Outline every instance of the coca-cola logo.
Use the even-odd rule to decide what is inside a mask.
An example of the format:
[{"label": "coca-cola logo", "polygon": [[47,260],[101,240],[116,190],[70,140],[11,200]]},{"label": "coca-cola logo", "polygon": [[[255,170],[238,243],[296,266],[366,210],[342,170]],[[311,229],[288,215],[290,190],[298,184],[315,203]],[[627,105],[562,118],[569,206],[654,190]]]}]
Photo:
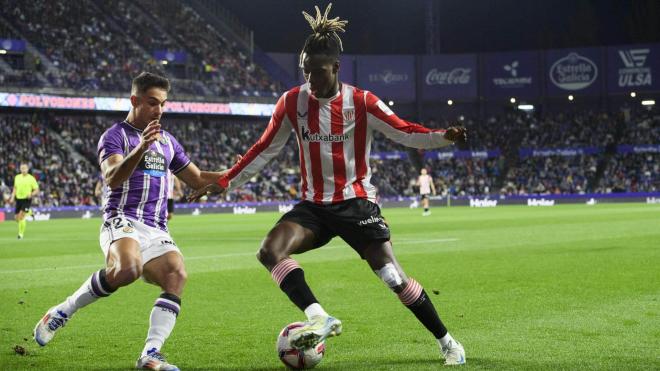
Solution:
[{"label": "coca-cola logo", "polygon": [[574,52],[555,62],[550,69],[550,80],[558,87],[565,90],[578,90],[583,89],[591,85],[596,79],[598,75],[598,70],[596,64],[591,60]]},{"label": "coca-cola logo", "polygon": [[465,85],[470,83],[471,74],[472,68],[455,68],[449,71],[439,71],[436,67],[428,71],[426,76],[425,81],[427,85]]},{"label": "coca-cola logo", "polygon": [[401,74],[394,73],[392,70],[385,70],[381,73],[369,74],[369,82],[378,82],[386,84],[391,84],[395,83],[404,82],[409,79],[408,74],[405,73]]}]

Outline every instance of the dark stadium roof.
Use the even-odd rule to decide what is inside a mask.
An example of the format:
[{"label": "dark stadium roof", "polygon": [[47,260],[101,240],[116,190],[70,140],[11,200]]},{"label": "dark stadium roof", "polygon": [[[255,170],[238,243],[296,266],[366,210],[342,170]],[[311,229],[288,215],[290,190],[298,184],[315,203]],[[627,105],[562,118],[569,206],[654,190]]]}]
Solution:
[{"label": "dark stadium roof", "polygon": [[[346,54],[422,54],[426,52],[425,25],[428,3],[437,10],[436,52],[445,53],[478,52],[609,45],[660,41],[660,1],[654,0],[625,1],[621,0],[563,0],[541,1],[519,0],[358,0],[333,0],[333,14],[349,20],[347,34],[343,35]],[[236,14],[244,24],[255,31],[255,43],[268,52],[298,52],[308,32],[308,28],[301,14],[302,10],[312,11],[314,3],[324,7],[329,1],[290,0],[282,1],[260,0],[224,0],[221,4]]]}]

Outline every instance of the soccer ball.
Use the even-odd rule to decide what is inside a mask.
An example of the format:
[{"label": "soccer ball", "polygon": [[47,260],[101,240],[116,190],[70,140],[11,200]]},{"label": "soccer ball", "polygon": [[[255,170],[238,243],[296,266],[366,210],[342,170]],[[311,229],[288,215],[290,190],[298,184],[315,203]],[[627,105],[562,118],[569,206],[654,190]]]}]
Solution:
[{"label": "soccer ball", "polygon": [[295,322],[285,326],[280,332],[277,341],[277,349],[280,360],[288,367],[294,369],[311,369],[321,362],[325,351],[325,342],[323,341],[318,344],[314,347],[305,349],[296,349],[290,344],[289,335],[291,330],[304,326],[304,323],[300,322]]}]

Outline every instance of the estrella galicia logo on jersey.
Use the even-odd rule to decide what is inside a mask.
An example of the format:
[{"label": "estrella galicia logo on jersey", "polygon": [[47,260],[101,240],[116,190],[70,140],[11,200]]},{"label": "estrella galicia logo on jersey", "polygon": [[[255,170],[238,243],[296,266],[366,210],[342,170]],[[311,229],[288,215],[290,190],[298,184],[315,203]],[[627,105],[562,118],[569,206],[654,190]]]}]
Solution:
[{"label": "estrella galicia logo on jersey", "polygon": [[339,135],[329,134],[311,133],[309,129],[301,125],[302,139],[307,142],[341,142],[345,141],[349,139],[349,134],[343,134]]},{"label": "estrella galicia logo on jersey", "polygon": [[165,156],[162,154],[152,150],[150,150],[145,153],[139,167],[147,174],[156,177],[164,177],[166,174],[166,169],[167,169]]}]

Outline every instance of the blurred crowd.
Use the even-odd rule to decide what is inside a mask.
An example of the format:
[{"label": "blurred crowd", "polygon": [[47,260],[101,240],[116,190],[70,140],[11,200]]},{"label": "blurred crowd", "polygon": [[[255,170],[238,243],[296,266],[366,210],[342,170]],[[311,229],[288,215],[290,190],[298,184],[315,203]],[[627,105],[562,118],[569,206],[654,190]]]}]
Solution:
[{"label": "blurred crowd", "polygon": [[[475,120],[466,120],[465,124],[470,129],[471,149],[500,149],[501,155],[489,158],[436,158],[424,160],[424,151],[408,150],[402,159],[371,159],[372,181],[382,197],[415,196],[418,191],[416,182],[420,167],[425,167],[433,177],[438,195],[462,196],[552,194],[579,194],[589,192],[652,192],[660,190],[660,163],[657,153],[617,153],[605,148],[611,144],[660,144],[658,118],[643,112],[631,118],[622,130],[617,131],[615,120],[606,115],[586,113],[570,116],[559,115],[543,119],[525,115],[511,115],[489,119],[480,127]],[[73,205],[97,205],[99,201],[94,192],[99,178],[96,149],[100,134],[112,124],[123,120],[124,115],[66,115],[49,111],[36,114],[0,114],[0,156],[5,159],[0,167],[0,207],[7,204],[15,174],[21,161],[26,161],[41,185],[41,193],[34,204],[44,206]],[[201,169],[223,170],[235,163],[237,155],[244,154],[261,135],[268,122],[263,118],[242,118],[199,115],[184,117],[173,116],[163,120],[163,127],[178,139],[194,163]],[[226,201],[269,201],[298,199],[300,178],[296,140],[292,134],[289,141],[277,158],[246,184],[228,195]],[[566,148],[597,145],[602,150],[595,154],[508,157],[503,153],[520,148]],[[403,147],[376,133],[371,155],[381,152],[404,151]],[[440,127],[450,123],[437,121],[426,125]],[[597,178],[597,185],[588,183]]]},{"label": "blurred crowd", "polygon": [[0,156],[4,159],[0,168],[0,191],[2,195],[0,202],[3,207],[8,203],[13,185],[13,181],[21,162],[29,164],[31,168],[30,172],[34,175],[40,185],[40,194],[34,201],[34,206],[87,205],[96,205],[97,201],[94,196],[94,189],[98,176],[97,167],[86,161],[79,161],[76,156],[76,152],[60,138],[47,121],[28,115],[0,115]]},{"label": "blurred crowd", "polygon": [[[70,88],[79,91],[127,92],[130,88],[130,80],[125,76],[135,76],[144,70],[162,74],[171,78],[174,95],[225,97],[276,95],[281,88],[260,67],[252,63],[246,52],[228,40],[190,7],[175,0],[129,2],[124,0],[55,2],[46,0],[23,1],[17,0],[0,0],[0,8],[4,9],[11,28],[0,22],[0,38],[23,38],[36,47],[39,52],[27,52],[23,57],[11,54],[1,56],[13,68],[14,74],[0,69],[0,83],[5,86]],[[186,60],[165,64],[153,56],[156,49],[186,53]],[[41,57],[49,62],[47,67]]]}]

